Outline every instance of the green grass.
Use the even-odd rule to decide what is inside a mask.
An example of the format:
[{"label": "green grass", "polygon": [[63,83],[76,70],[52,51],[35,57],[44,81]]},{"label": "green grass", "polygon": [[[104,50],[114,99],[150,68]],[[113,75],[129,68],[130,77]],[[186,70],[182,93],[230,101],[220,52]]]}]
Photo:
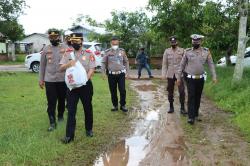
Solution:
[{"label": "green grass", "polygon": [[238,126],[248,139],[249,141],[250,139],[250,69],[246,69],[244,72],[243,78],[241,82],[236,86],[231,86],[231,82],[234,70],[234,68],[232,67],[229,67],[225,68],[217,68],[217,72],[218,78],[219,81],[217,85],[213,85],[209,80],[205,85],[205,94],[217,104],[219,108],[223,110],[233,112],[235,115],[233,119],[233,122]]},{"label": "green grass", "polygon": [[[46,111],[46,100],[44,90],[40,90],[38,86],[38,75],[31,73],[18,73],[0,72],[0,157],[0,165],[91,165],[95,157],[117,141],[119,137],[124,135],[129,132],[131,117],[119,111],[114,113],[110,111],[111,105],[110,96],[107,83],[107,80],[103,81],[98,73],[93,77],[94,91],[93,105],[94,111],[94,138],[88,138],[85,136],[84,121],[84,116],[81,104],[78,104],[76,136],[75,141],[71,144],[65,145],[61,144],[60,139],[65,136],[65,122],[59,125],[56,131],[51,133],[47,132],[48,123],[48,119]],[[128,105],[130,105],[135,98],[135,94],[130,90],[128,90]]]},{"label": "green grass", "polygon": [[15,62],[11,61],[0,61],[0,65],[17,65],[24,64],[25,59],[26,55],[24,54],[18,54],[16,57],[16,61]]}]

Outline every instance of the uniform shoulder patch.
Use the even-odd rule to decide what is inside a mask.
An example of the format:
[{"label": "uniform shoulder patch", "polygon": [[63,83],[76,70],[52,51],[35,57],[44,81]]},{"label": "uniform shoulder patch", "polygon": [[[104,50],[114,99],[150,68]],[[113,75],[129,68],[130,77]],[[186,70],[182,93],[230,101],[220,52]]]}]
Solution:
[{"label": "uniform shoulder patch", "polygon": [[110,51],[112,49],[110,48],[108,49],[106,49],[105,52],[106,53]]},{"label": "uniform shoulder patch", "polygon": [[73,48],[67,48],[66,50],[67,54],[68,52],[72,52],[73,50]]},{"label": "uniform shoulder patch", "polygon": [[205,47],[202,48],[206,51],[209,51],[209,49]]},{"label": "uniform shoulder patch", "polygon": [[93,53],[92,52],[90,49],[86,49],[85,52],[89,53]]}]

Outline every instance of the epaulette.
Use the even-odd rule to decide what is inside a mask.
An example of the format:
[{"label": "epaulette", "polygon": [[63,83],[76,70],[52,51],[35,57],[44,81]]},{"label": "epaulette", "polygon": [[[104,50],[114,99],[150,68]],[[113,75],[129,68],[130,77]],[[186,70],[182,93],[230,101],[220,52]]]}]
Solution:
[{"label": "epaulette", "polygon": [[183,51],[188,51],[192,50],[192,48],[188,48]]},{"label": "epaulette", "polygon": [[121,51],[125,51],[125,49],[121,48],[118,49]]},{"label": "epaulette", "polygon": [[105,53],[110,51],[112,49],[110,48],[106,50],[105,49]]},{"label": "epaulette", "polygon": [[92,52],[90,49],[86,49],[85,52],[89,53],[93,53]]},{"label": "epaulette", "polygon": [[201,47],[206,51],[209,51],[209,49],[205,47]]},{"label": "epaulette", "polygon": [[66,51],[68,53],[73,51],[73,48],[67,48]]}]

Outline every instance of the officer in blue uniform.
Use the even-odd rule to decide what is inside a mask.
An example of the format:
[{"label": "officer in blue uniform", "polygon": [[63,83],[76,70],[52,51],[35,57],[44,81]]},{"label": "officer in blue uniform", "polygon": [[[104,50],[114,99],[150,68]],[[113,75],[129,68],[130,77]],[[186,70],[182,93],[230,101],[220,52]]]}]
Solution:
[{"label": "officer in blue uniform", "polygon": [[149,59],[146,53],[145,54],[145,50],[144,48],[140,48],[140,52],[138,54],[136,58],[136,61],[138,65],[138,78],[139,80],[141,76],[141,72],[144,67],[147,71],[149,76],[149,78],[153,78],[150,68],[149,64],[148,63],[148,59]]}]

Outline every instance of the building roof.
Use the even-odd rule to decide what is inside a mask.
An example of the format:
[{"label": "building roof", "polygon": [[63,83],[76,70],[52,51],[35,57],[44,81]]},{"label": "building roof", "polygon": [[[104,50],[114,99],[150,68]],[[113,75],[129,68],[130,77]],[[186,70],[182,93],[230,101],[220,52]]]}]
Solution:
[{"label": "building roof", "polygon": [[33,33],[31,34],[26,36],[25,38],[35,35],[38,35],[43,37],[48,38],[48,35],[47,34],[37,33]]},{"label": "building roof", "polygon": [[78,25],[76,26],[71,28],[70,30],[75,30],[73,29],[81,28],[94,32],[98,34],[105,35],[103,34],[107,34],[110,32],[107,32],[105,28],[98,27],[87,25]]}]

